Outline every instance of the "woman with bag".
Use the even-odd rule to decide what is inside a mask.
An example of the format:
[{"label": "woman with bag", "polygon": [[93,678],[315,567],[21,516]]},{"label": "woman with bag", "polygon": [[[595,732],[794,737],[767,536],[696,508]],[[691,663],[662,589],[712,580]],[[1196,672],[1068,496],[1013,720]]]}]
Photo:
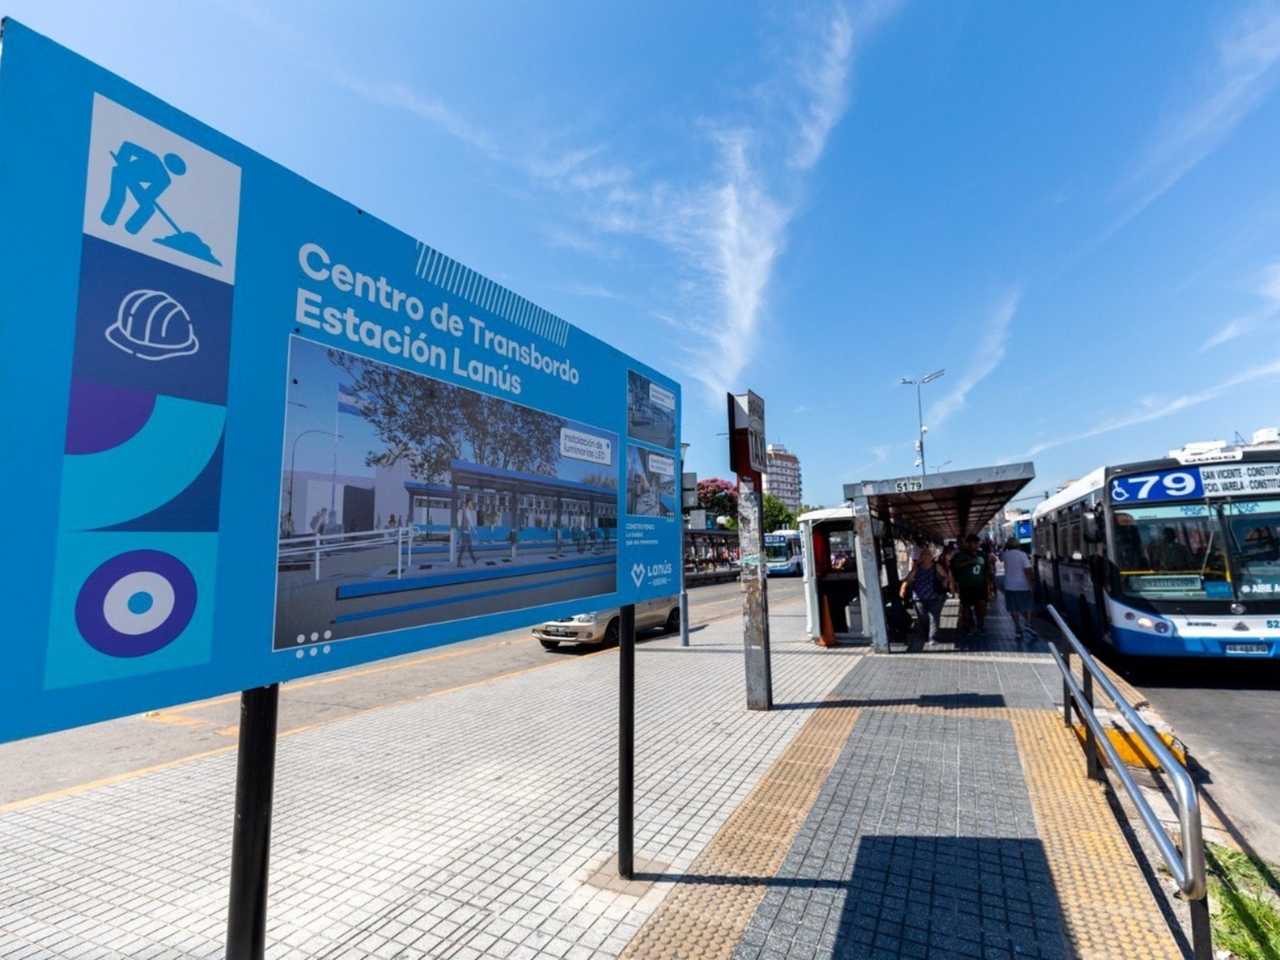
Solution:
[{"label": "woman with bag", "polygon": [[927,647],[931,648],[936,646],[942,610],[949,590],[953,589],[949,573],[934,560],[932,549],[924,546],[916,563],[901,587],[900,596],[905,600],[913,596],[917,615],[920,623],[927,626]]}]

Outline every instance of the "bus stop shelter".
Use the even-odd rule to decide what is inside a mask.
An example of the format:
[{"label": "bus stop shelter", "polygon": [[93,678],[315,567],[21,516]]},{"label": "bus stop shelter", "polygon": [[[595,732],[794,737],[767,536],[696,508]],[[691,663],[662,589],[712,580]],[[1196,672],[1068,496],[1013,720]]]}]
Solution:
[{"label": "bus stop shelter", "polygon": [[[889,652],[889,643],[884,606],[898,585],[895,542],[920,536],[937,544],[980,531],[1035,478],[1033,463],[1025,462],[926,475],[863,481],[845,485],[844,490],[854,543],[859,601],[862,615],[862,639],[869,639],[878,651]],[[822,563],[806,563],[806,598],[811,624],[816,623],[821,601]],[[831,524],[831,511],[810,522],[811,531],[820,523]],[[806,550],[812,552],[812,537],[806,537]]]}]

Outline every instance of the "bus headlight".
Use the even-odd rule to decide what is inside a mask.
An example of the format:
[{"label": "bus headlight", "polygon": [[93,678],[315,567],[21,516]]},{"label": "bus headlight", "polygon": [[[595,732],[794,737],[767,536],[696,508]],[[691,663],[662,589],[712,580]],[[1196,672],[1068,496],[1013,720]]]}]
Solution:
[{"label": "bus headlight", "polygon": [[1152,629],[1154,626],[1154,622],[1150,617],[1142,616],[1136,620],[1137,625],[1145,629]]}]

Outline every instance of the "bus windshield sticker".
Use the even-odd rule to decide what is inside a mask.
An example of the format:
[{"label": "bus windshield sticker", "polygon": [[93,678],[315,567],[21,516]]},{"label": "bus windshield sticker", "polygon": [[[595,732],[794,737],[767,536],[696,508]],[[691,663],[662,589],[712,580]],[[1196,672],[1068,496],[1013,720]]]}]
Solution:
[{"label": "bus windshield sticker", "polygon": [[1204,590],[1207,597],[1215,599],[1231,599],[1232,595],[1231,584],[1225,581],[1210,581],[1206,580],[1204,584]]},{"label": "bus windshield sticker", "polygon": [[1128,577],[1130,587],[1136,592],[1142,593],[1180,591],[1189,591],[1198,592],[1201,588],[1202,583],[1200,577],[1194,575],[1172,576],[1151,576],[1132,576]]}]

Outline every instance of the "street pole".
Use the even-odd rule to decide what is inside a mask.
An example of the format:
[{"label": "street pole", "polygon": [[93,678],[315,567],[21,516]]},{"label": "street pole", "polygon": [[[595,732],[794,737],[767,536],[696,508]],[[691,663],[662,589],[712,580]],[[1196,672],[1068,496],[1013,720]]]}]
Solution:
[{"label": "street pole", "polygon": [[922,480],[926,474],[925,458],[924,435],[924,429],[922,415],[921,383],[916,382],[918,414],[919,446],[921,472]]},{"label": "street pole", "polygon": [[[294,489],[296,454],[296,447],[301,438],[309,434],[322,434],[327,436],[332,435],[327,431],[316,429],[304,430],[295,438],[291,449],[288,500],[288,514],[290,527],[295,533],[293,513]],[[335,446],[339,436],[335,431]]]},{"label": "street pole", "polygon": [[918,427],[918,441],[917,448],[919,452],[919,464],[923,481],[926,477],[926,470],[924,440],[926,429],[923,423],[921,389],[922,385],[932,382],[945,374],[945,369],[941,369],[921,378],[914,379],[906,378],[901,379],[901,385],[915,385],[917,392]]}]

